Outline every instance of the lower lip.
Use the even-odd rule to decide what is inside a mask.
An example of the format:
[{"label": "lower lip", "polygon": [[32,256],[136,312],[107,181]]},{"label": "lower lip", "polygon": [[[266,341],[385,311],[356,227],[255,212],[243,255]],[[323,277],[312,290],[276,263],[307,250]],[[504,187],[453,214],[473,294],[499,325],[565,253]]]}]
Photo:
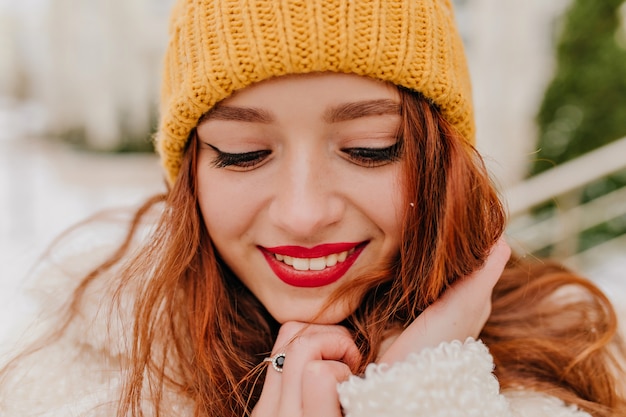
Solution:
[{"label": "lower lip", "polygon": [[337,281],[347,272],[357,259],[361,252],[365,248],[366,244],[361,244],[355,248],[354,252],[348,256],[344,262],[340,262],[333,266],[320,271],[315,271],[311,270],[303,271],[296,270],[292,267],[282,262],[277,260],[273,254],[262,249],[261,251],[273,272],[277,275],[278,278],[287,284],[295,287],[314,288],[329,285]]}]

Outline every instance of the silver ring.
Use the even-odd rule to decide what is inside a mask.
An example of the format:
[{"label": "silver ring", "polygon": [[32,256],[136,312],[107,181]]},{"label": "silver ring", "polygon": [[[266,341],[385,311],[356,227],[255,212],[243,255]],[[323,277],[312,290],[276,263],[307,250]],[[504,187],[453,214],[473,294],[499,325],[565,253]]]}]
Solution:
[{"label": "silver ring", "polygon": [[285,359],[286,356],[285,353],[278,353],[273,356],[269,357],[263,359],[263,362],[270,362],[275,370],[278,372],[282,373]]}]

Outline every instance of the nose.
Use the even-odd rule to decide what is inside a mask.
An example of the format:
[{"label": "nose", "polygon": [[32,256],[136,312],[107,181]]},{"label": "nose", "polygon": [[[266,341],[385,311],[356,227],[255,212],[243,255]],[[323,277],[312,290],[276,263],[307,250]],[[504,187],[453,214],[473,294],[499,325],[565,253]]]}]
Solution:
[{"label": "nose", "polygon": [[345,212],[345,201],[341,194],[338,179],[333,177],[333,173],[329,166],[319,159],[309,155],[294,160],[286,165],[274,186],[274,191],[269,210],[270,219],[275,225],[287,233],[291,238],[304,240],[320,235],[328,228],[339,222]]}]

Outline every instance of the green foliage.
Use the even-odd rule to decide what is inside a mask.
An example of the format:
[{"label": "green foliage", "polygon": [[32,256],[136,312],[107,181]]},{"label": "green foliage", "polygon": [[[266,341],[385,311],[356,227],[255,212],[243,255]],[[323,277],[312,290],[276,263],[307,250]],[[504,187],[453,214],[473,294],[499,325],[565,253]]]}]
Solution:
[{"label": "green foliage", "polygon": [[[572,4],[561,23],[562,30],[557,44],[557,71],[545,94],[537,119],[539,130],[538,152],[531,168],[531,174],[537,174],[620,138],[626,136],[626,30],[620,20],[620,7],[625,8],[624,0],[573,0]],[[613,237],[626,233],[626,217],[620,216],[583,232],[579,235],[578,250],[584,250]],[[623,172],[595,182],[581,191],[581,203],[586,202],[626,185],[626,176]],[[551,207],[543,206],[538,212],[552,211]]]},{"label": "green foliage", "polygon": [[553,166],[571,159],[626,135],[626,51],[617,38],[624,35],[620,31],[619,9],[624,0],[575,0],[564,18],[562,30],[557,49],[557,72],[546,93],[537,118],[540,130],[538,158],[532,168],[532,175],[541,172]]}]

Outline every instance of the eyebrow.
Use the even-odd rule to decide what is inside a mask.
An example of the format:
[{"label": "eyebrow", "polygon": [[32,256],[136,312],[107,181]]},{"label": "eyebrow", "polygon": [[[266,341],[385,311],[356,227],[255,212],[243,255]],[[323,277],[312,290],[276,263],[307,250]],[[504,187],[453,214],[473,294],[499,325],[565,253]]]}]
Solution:
[{"label": "eyebrow", "polygon": [[[328,123],[335,123],[345,121],[353,120],[364,117],[379,115],[400,115],[400,103],[389,99],[374,99],[340,104],[332,107],[324,112],[323,119]],[[272,123],[275,119],[271,113],[262,109],[250,107],[241,107],[218,105],[212,109],[200,118],[199,123],[209,120],[217,120],[236,121],[267,124]]]},{"label": "eyebrow", "polygon": [[267,124],[273,122],[274,118],[272,114],[262,109],[247,107],[235,107],[231,106],[217,105],[212,109],[200,118],[199,123],[208,120],[216,120],[237,121],[259,123],[263,123]]},{"label": "eyebrow", "polygon": [[401,108],[399,103],[393,100],[387,99],[375,99],[342,104],[329,108],[324,115],[324,120],[329,123],[334,123],[352,120],[368,116],[387,115],[401,115]]}]

